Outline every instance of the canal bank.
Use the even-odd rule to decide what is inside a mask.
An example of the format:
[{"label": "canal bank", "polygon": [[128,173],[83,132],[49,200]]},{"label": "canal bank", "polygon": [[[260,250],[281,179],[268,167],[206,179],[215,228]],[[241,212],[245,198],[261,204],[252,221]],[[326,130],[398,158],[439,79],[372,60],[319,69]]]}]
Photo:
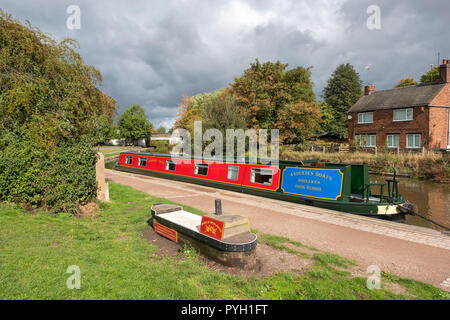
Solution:
[{"label": "canal bank", "polygon": [[[441,231],[449,232],[450,226],[450,184],[438,183],[430,181],[405,178],[397,178],[400,182],[399,187],[399,191],[403,198],[415,203],[418,207],[418,216],[406,215],[406,224],[429,228]],[[370,177],[372,182],[377,183],[383,183],[390,177],[373,174]],[[118,160],[118,156],[104,160],[106,169],[114,169],[115,162]],[[377,191],[376,186],[372,190]]]},{"label": "canal bank", "polygon": [[362,217],[349,214],[262,198],[239,193],[172,181],[111,170],[106,170],[106,177],[115,182],[131,186],[152,195],[164,198],[208,212],[214,212],[214,199],[222,199],[224,212],[249,216],[252,228],[264,233],[278,235],[355,260],[365,268],[375,265],[384,271],[404,277],[411,278],[432,284],[446,290],[450,289],[441,285],[450,275],[450,237],[436,230]]}]

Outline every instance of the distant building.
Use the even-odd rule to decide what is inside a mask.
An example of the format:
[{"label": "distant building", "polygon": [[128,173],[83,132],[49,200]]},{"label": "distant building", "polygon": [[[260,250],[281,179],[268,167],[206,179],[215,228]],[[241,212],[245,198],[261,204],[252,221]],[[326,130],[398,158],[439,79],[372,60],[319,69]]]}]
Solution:
[{"label": "distant building", "polygon": [[172,145],[180,143],[182,141],[181,137],[174,136],[173,138],[172,134],[166,133],[168,134],[153,134],[151,137],[151,141],[168,141],[170,145]]},{"label": "distant building", "polygon": [[411,150],[424,148],[428,150],[439,149],[450,149],[450,60],[444,60],[440,68],[440,81],[435,83],[423,84],[380,91],[376,91],[375,86],[371,85],[365,87],[365,94],[350,108],[348,126],[350,143],[354,140],[364,147],[384,147]]}]

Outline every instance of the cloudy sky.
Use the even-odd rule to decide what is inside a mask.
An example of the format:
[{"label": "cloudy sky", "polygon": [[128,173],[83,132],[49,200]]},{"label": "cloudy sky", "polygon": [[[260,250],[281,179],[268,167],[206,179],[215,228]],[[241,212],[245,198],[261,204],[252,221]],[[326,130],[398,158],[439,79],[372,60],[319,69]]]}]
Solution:
[{"label": "cloudy sky", "polygon": [[[153,0],[149,1],[73,0],[0,0],[0,7],[22,22],[27,21],[58,40],[68,37],[76,39],[80,45],[80,51],[86,63],[97,66],[103,74],[103,90],[116,99],[123,110],[135,103],[144,107],[153,124],[171,127],[183,96],[212,91],[226,86],[257,58],[262,62],[279,60],[289,64],[289,68],[299,66],[313,66],[312,75],[318,100],[329,76],[339,64],[349,62],[355,67],[365,84],[375,84],[378,89],[392,88],[400,78],[411,76],[417,79],[430,68],[430,64],[436,65],[439,51],[441,58],[450,58],[449,24],[450,0],[308,0]],[[73,21],[66,9],[72,4],[80,8],[80,29],[67,28],[67,20]],[[368,28],[367,21],[373,24],[374,12],[367,9],[372,5],[380,7],[380,29]]]}]

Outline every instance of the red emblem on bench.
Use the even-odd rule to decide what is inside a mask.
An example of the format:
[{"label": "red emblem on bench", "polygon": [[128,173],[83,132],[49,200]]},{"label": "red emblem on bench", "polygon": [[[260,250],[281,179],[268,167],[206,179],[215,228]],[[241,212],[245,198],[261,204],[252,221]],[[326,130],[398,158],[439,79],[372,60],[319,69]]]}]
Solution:
[{"label": "red emblem on bench", "polygon": [[203,216],[201,222],[200,229],[200,233],[204,234],[213,238],[220,240],[222,240],[224,227],[224,222],[205,216]]}]

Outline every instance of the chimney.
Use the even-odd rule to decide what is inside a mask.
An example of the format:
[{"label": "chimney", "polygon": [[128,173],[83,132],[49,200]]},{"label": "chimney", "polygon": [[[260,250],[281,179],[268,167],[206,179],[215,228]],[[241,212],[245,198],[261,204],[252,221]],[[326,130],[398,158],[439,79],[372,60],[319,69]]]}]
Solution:
[{"label": "chimney", "polygon": [[446,59],[443,59],[443,64],[439,66],[441,67],[439,68],[440,74],[440,82],[443,83],[449,83],[450,81],[450,60]]},{"label": "chimney", "polygon": [[372,93],[376,91],[376,87],[373,85],[367,85],[369,86],[365,86],[364,90],[364,94],[366,95],[370,95]]}]

